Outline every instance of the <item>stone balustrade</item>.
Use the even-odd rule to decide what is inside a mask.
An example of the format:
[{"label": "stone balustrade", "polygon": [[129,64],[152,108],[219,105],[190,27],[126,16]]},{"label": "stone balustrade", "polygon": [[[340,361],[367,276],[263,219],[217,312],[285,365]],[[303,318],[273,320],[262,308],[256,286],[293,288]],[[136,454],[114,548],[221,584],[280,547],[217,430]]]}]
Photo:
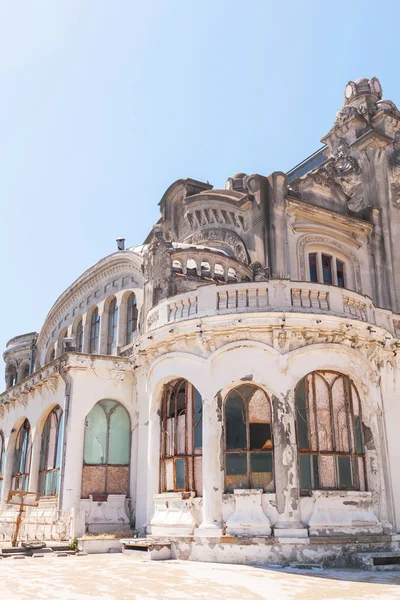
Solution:
[{"label": "stone balustrade", "polygon": [[171,252],[171,257],[173,269],[176,272],[191,276],[207,277],[224,282],[230,282],[251,281],[253,277],[252,269],[248,266],[225,254],[225,252],[205,249],[188,248],[183,250],[181,249]]},{"label": "stone balustrade", "polygon": [[165,299],[152,308],[146,319],[146,331],[150,331],[177,321],[228,313],[265,312],[279,311],[330,314],[363,321],[386,329],[393,335],[399,337],[400,331],[400,317],[389,310],[376,307],[370,298],[349,290],[333,286],[304,282],[297,282],[281,279],[262,282],[245,282],[222,285],[217,284],[199,287],[197,290]]}]

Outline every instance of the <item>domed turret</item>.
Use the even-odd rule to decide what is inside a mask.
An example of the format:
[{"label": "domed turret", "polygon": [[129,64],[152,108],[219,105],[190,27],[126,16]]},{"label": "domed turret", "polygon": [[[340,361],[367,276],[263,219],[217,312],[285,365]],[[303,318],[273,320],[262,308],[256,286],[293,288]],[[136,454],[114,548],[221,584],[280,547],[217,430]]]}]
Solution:
[{"label": "domed turret", "polygon": [[31,332],[31,333],[20,335],[13,338],[8,341],[5,352],[3,354],[3,358],[6,364],[5,375],[6,387],[8,388],[20,381],[29,375],[30,371],[31,354],[33,346],[38,334],[35,332]]}]

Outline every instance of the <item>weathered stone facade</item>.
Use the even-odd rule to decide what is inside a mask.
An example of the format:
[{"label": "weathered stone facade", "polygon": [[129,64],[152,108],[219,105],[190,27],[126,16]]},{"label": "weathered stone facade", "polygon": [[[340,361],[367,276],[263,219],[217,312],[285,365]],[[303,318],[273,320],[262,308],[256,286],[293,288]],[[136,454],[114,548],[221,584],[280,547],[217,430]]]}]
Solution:
[{"label": "weathered stone facade", "polygon": [[235,174],[221,191],[193,179],[178,180],[169,187],[160,202],[161,217],[141,246],[117,251],[89,269],[57,299],[38,335],[30,334],[11,340],[5,353],[7,390],[0,396],[0,426],[4,449],[1,472],[3,510],[0,516],[0,530],[7,539],[8,491],[17,487],[42,494],[39,505],[50,505],[69,517],[74,533],[106,531],[134,527],[138,532],[168,539],[176,557],[204,560],[271,562],[314,561],[342,564],[353,547],[393,549],[400,531],[400,478],[397,472],[399,404],[400,256],[395,247],[400,235],[400,113],[393,102],[384,100],[378,79],[351,81],[346,87],[344,104],[320,151],[286,174],[274,171],[270,176]]}]

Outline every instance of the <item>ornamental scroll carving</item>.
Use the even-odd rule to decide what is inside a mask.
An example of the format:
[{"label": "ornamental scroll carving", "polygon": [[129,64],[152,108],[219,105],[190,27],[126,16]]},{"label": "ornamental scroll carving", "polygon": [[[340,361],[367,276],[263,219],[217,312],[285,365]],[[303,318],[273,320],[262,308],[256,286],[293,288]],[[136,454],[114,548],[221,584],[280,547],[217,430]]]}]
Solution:
[{"label": "ornamental scroll carving", "polygon": [[235,233],[229,230],[223,229],[212,228],[197,233],[184,240],[187,243],[191,243],[196,245],[200,245],[204,242],[209,243],[212,245],[218,246],[218,242],[222,243],[222,246],[228,246],[232,251],[238,260],[245,264],[249,264],[246,247],[241,238]]},{"label": "ornamental scroll carving", "polygon": [[321,243],[338,249],[351,259],[353,263],[356,291],[361,293],[361,273],[359,264],[355,254],[344,245],[336,241],[326,237],[320,236],[305,236],[299,241],[298,248],[298,252],[300,271],[300,277],[301,281],[306,281],[306,261],[305,246],[312,243]]}]

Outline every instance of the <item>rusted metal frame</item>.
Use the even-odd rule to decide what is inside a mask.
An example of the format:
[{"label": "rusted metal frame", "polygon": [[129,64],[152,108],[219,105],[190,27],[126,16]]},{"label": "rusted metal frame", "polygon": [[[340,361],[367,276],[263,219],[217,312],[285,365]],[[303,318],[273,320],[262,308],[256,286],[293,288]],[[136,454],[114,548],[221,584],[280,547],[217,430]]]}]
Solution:
[{"label": "rusted metal frame", "polygon": [[348,446],[350,454],[350,463],[352,484],[354,489],[359,489],[358,464],[356,464],[355,445],[354,416],[354,409],[351,394],[351,384],[349,379],[347,376],[343,376],[343,385],[345,397],[346,418],[348,437]]}]

